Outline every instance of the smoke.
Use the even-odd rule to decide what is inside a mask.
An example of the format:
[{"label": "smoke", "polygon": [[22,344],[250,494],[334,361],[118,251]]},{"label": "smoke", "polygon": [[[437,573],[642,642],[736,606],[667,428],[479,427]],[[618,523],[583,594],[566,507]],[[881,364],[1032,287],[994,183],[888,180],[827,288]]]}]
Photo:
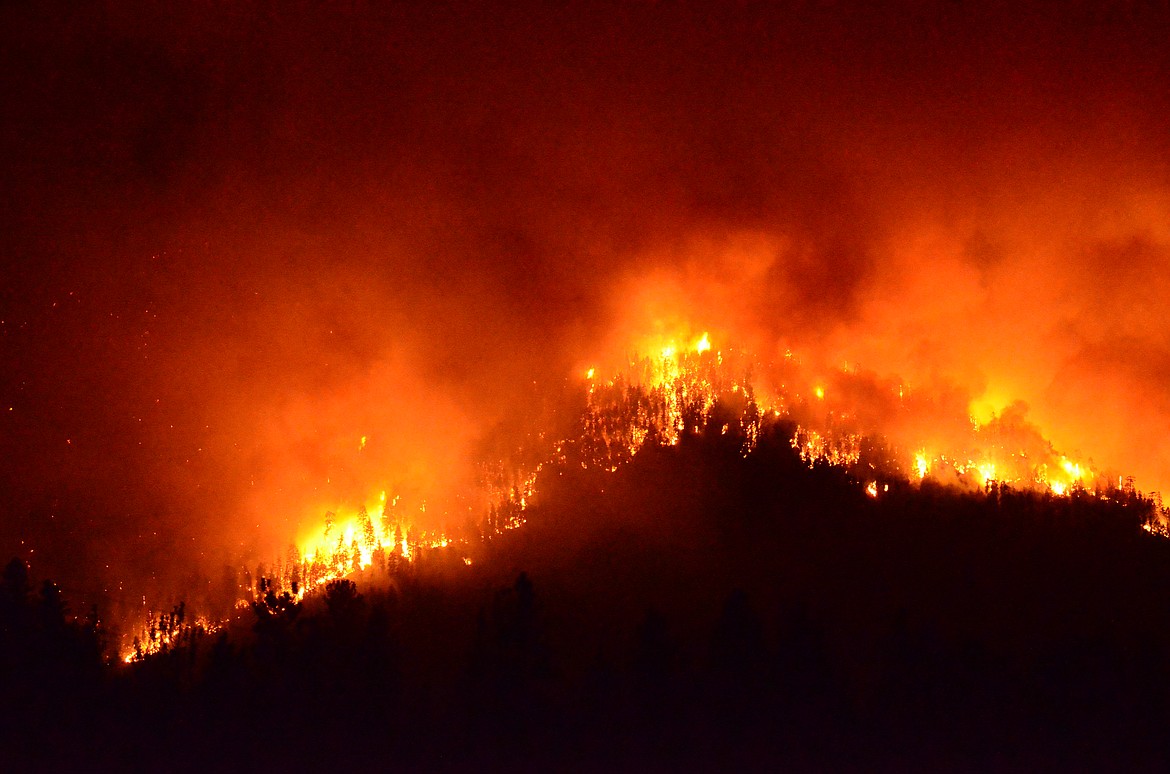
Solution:
[{"label": "smoke", "polygon": [[[74,587],[113,595],[279,550],[326,510],[399,486],[436,499],[474,476],[471,449],[529,403],[532,385],[549,385],[656,337],[706,331],[775,360],[795,351],[811,375],[827,380],[846,363],[870,376],[855,409],[894,435],[940,434],[1023,401],[1024,416],[1058,447],[1135,474],[1147,490],[1170,484],[1167,286],[1170,192],[1164,13],[1108,6],[982,9],[925,3],[859,11],[832,7],[710,9],[670,3],[534,8],[524,4],[332,9],[205,5],[180,12],[144,7],[3,9],[3,63],[4,260],[2,414],[3,543]],[[876,397],[898,383],[920,396],[923,417],[910,422]]]}]

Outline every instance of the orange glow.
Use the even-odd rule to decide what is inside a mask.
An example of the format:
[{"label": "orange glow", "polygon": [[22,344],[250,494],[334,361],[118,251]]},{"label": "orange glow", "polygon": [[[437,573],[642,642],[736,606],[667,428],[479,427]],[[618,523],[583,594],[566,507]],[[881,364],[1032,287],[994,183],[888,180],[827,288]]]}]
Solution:
[{"label": "orange glow", "polygon": [[[622,366],[599,378],[597,366],[584,371],[585,407],[576,435],[549,442],[543,461],[500,467],[510,472],[465,501],[464,512],[494,514],[483,537],[524,526],[526,510],[539,495],[540,473],[547,467],[574,465],[616,473],[650,441],[669,447],[706,432],[714,417],[720,417],[712,432],[739,439],[739,452],[746,457],[754,451],[767,423],[788,423],[791,445],[806,465],[833,465],[857,474],[865,495],[875,499],[890,486],[872,478],[864,458],[867,438],[882,438],[883,426],[865,424],[864,402],[898,407],[905,426],[889,439],[898,474],[909,480],[923,481],[929,474],[941,483],[981,488],[997,483],[1066,496],[1102,479],[1089,463],[1056,452],[1013,404],[981,421],[961,414],[950,422],[950,433],[931,432],[938,420],[916,423],[914,396],[901,381],[876,385],[861,367],[841,368],[831,386],[840,397],[832,407],[790,401],[785,383],[801,384],[802,360],[787,349],[778,372],[740,347],[729,345],[717,351],[708,333],[690,335],[685,324],[676,335],[642,338],[654,356],[646,357],[630,348]],[[304,533],[268,580],[269,588],[288,591],[299,600],[331,581],[364,571],[387,572],[403,563],[417,563],[430,552],[456,547],[466,567],[474,561],[459,548],[465,541],[433,527],[437,490],[420,489],[406,476],[395,486],[367,484],[368,498],[314,509],[325,518]],[[150,647],[165,649],[170,640],[156,635]],[[361,436],[360,453],[374,449],[369,436]],[[817,383],[813,394],[822,402],[828,386]],[[131,661],[144,653],[142,646],[128,654]]]},{"label": "orange glow", "polygon": [[972,421],[978,425],[984,425],[990,422],[1010,405],[1012,401],[988,392],[976,399],[969,402],[968,410]]},{"label": "orange glow", "polygon": [[[422,558],[427,540],[450,538],[505,501],[498,529],[513,529],[541,490],[520,491],[538,464],[562,458],[615,470],[647,443],[679,445],[705,433],[749,455],[761,434],[782,432],[806,462],[855,466],[857,487],[898,477],[977,490],[992,484],[1081,497],[1134,477],[1134,491],[1170,491],[1170,113],[1160,3],[1047,4],[1021,13],[1014,4],[939,3],[894,10],[878,4],[761,4],[633,3],[616,13],[593,7],[389,13],[276,14],[202,2],[167,22],[130,11],[95,15],[6,14],[18,66],[6,67],[5,137],[20,172],[9,177],[7,244],[23,258],[6,262],[0,330],[6,357],[0,404],[6,545],[35,544],[47,574],[96,598],[119,585],[165,597],[191,573],[218,579],[223,564],[288,563],[288,545],[331,563],[339,540],[373,569],[377,550]],[[376,533],[363,552],[358,513],[364,506]],[[108,562],[107,545],[136,560]],[[326,541],[325,512],[337,514]]]}]

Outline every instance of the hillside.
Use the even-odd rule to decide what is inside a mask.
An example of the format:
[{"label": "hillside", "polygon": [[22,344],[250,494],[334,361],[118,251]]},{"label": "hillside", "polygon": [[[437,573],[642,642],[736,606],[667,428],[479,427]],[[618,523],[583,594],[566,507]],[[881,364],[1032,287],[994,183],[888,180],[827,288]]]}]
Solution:
[{"label": "hillside", "polygon": [[675,446],[649,445],[616,472],[567,466],[548,479],[524,526],[486,542],[469,568],[453,552],[434,551],[426,561],[358,573],[299,603],[275,594],[239,612],[223,632],[191,636],[168,652],[131,666],[95,663],[82,624],[55,626],[51,606],[7,577],[5,604],[5,746],[39,763],[153,766],[250,770],[337,763],[432,768],[665,767],[921,768],[1058,765],[1088,768],[1161,760],[1170,676],[1162,654],[1170,641],[1165,590],[1170,587],[1170,544],[1140,529],[1154,506],[1132,494],[1058,496],[994,486],[979,492],[897,481],[873,498],[839,466],[804,465],[781,426],[773,426],[745,458],[733,437],[713,433],[686,436]]}]

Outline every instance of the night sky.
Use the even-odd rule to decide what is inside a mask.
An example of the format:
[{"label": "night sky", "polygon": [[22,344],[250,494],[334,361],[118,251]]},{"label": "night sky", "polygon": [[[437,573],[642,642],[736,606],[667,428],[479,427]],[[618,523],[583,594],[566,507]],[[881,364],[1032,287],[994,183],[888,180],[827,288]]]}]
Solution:
[{"label": "night sky", "polygon": [[1053,442],[1134,474],[1150,490],[1170,484],[1170,13],[1138,4],[903,3],[880,9],[833,3],[396,4],[190,3],[186,7],[117,1],[78,9],[73,3],[7,3],[0,10],[0,547],[84,594],[132,594],[282,548],[320,497],[361,496],[390,469],[440,488],[459,486],[481,435],[524,406],[529,384],[559,384],[601,349],[617,347],[637,320],[674,313],[772,354],[796,347],[812,361],[860,363],[878,373],[1001,408],[1018,399]]}]

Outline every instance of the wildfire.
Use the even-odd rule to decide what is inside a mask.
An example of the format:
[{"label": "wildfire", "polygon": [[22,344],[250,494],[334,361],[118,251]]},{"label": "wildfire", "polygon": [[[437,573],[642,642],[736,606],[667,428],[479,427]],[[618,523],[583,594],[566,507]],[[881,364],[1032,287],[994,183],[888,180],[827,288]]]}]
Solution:
[{"label": "wildfire", "polygon": [[996,480],[996,468],[995,464],[986,462],[976,465],[976,469],[984,482],[988,483]]},{"label": "wildfire", "polygon": [[[366,571],[394,572],[442,549],[460,550],[465,567],[474,564],[466,549],[471,542],[523,526],[526,512],[537,495],[543,471],[571,466],[616,472],[650,442],[667,447],[706,433],[736,439],[744,457],[754,452],[767,422],[788,429],[791,445],[806,465],[825,464],[847,469],[870,499],[889,491],[889,475],[919,481],[928,479],[970,487],[1011,486],[1065,496],[1104,480],[1089,464],[1055,452],[1038,434],[1020,435],[1018,425],[995,415],[970,420],[970,435],[954,449],[931,438],[914,453],[904,454],[892,446],[879,476],[871,450],[874,429],[859,426],[853,415],[824,404],[826,385],[816,383],[814,406],[788,396],[779,378],[781,389],[765,388],[758,375],[768,373],[768,365],[739,350],[715,348],[707,331],[692,337],[682,336],[650,343],[651,356],[628,356],[624,367],[604,377],[593,366],[584,371],[585,403],[575,434],[557,440],[545,439],[541,461],[528,465],[502,460],[486,465],[483,510],[468,504],[467,513],[481,525],[477,535],[422,531],[415,525],[427,523],[427,501],[381,490],[363,504],[326,511],[322,524],[288,550],[272,567],[258,569],[247,590],[254,601],[276,591],[297,602],[331,581]],[[151,621],[125,657],[129,662],[174,646],[193,631],[213,631],[221,625],[207,620],[188,621],[173,615]],[[891,401],[905,406],[905,386],[900,382],[891,388]],[[799,367],[799,359],[787,350],[780,367]],[[846,367],[839,378],[858,379],[858,369]],[[368,436],[361,436],[359,451],[365,448]]]},{"label": "wildfire", "polygon": [[[457,540],[440,531],[421,531],[415,527],[409,512],[397,507],[402,498],[398,495],[387,501],[383,490],[375,504],[359,506],[355,511],[340,516],[332,511],[326,513],[324,526],[314,534],[290,549],[286,560],[273,568],[271,581],[278,588],[290,590],[293,598],[298,600],[327,583],[372,568],[386,570],[403,562],[413,562],[428,551],[452,547]],[[427,511],[424,500],[416,506],[419,522]]]},{"label": "wildfire", "polygon": [[187,617],[185,604],[181,603],[170,612],[157,615],[152,611],[148,612],[146,622],[141,631],[134,637],[130,648],[121,654],[121,660],[127,664],[167,652],[172,649],[189,645],[198,637],[220,631],[224,625],[199,615],[193,619]]},{"label": "wildfire", "polygon": [[[540,471],[547,465],[575,465],[615,472],[649,442],[676,446],[685,436],[706,433],[717,405],[722,407],[717,434],[739,438],[743,455],[753,452],[765,421],[790,421],[792,428],[791,444],[807,465],[822,463],[852,470],[862,465],[867,434],[874,429],[855,426],[848,414],[831,411],[806,415],[781,393],[769,393],[750,375],[767,372],[766,364],[740,351],[715,349],[708,331],[645,342],[653,357],[634,355],[606,380],[594,365],[584,372],[588,396],[577,435],[551,444],[545,460],[525,470],[514,469],[510,484],[495,486],[484,535],[522,526],[524,512],[537,492]],[[451,546],[457,540],[440,532],[420,533],[411,525],[425,514],[426,502],[415,504],[417,520],[400,502],[400,494],[388,501],[383,490],[377,499],[342,515],[327,513],[323,527],[299,544],[280,567],[280,582],[304,594],[329,581],[376,566],[415,561],[426,551]],[[908,479],[924,480],[929,476],[980,487],[995,483],[1045,490],[1062,497],[1096,476],[1088,465],[1051,451],[1050,445],[1031,455],[1002,447],[1005,429],[994,414],[969,419],[972,433],[966,448],[930,455],[922,448],[899,461],[896,472]],[[880,482],[868,478],[863,488],[870,497],[878,496]],[[812,391],[818,403],[825,401],[826,385],[817,382]],[[842,378],[855,378],[859,369],[845,365]],[[905,400],[905,385],[899,381],[895,387],[900,404]],[[790,350],[785,351],[784,364],[800,363]]]}]

